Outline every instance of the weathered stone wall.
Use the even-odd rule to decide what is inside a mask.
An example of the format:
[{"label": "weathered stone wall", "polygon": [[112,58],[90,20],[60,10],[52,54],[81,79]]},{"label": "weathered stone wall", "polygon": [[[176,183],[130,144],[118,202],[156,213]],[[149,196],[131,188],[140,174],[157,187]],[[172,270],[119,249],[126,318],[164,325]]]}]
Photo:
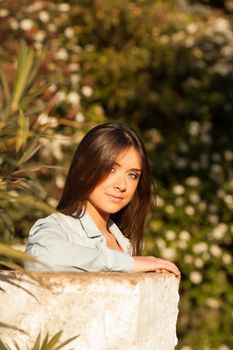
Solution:
[{"label": "weathered stone wall", "polygon": [[10,271],[0,271],[0,339],[9,346],[11,350],[17,349],[13,342],[18,344],[20,350],[30,349],[34,343],[38,333],[53,335],[60,330],[63,330],[62,341],[77,334],[80,336],[63,349],[88,350],[173,350],[177,342],[176,333],[176,324],[178,312],[178,283],[176,278],[170,274],[142,273],[138,274],[116,273],[45,273],[35,273],[40,283],[35,282],[19,272]]}]

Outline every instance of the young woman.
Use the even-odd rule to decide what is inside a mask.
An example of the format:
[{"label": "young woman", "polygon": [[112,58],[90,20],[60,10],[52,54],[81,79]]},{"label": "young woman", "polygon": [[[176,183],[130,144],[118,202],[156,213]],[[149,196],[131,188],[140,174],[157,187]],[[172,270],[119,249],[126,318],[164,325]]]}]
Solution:
[{"label": "young woman", "polygon": [[94,272],[107,271],[140,272],[152,271],[161,272],[170,272],[180,278],[180,273],[177,267],[171,262],[151,256],[140,256],[143,239],[143,229],[145,218],[153,198],[153,189],[151,172],[145,149],[143,144],[135,132],[127,126],[117,123],[105,123],[90,130],[82,140],[75,153],[66,180],[64,190],[57,208],[57,212],[37,221],[31,229],[29,235],[29,239],[26,251],[44,264],[27,263],[26,267],[31,270],[76,271],[87,271]]}]

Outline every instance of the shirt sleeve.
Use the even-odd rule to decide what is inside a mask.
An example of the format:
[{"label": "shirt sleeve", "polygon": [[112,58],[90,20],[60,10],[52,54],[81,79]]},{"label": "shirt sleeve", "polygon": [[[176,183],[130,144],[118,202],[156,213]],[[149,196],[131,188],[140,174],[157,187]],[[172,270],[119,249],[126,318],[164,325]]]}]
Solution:
[{"label": "shirt sleeve", "polygon": [[129,272],[133,270],[134,266],[134,260],[132,257],[118,251],[109,248],[101,243],[97,243],[94,247],[90,247],[76,244],[67,240],[64,233],[54,224],[45,223],[39,226],[29,238],[29,242],[26,248],[26,253],[35,257],[41,263],[34,263],[27,261],[25,264],[25,268],[32,271],[43,271],[47,270],[52,271],[80,271],[97,272],[106,271]]}]

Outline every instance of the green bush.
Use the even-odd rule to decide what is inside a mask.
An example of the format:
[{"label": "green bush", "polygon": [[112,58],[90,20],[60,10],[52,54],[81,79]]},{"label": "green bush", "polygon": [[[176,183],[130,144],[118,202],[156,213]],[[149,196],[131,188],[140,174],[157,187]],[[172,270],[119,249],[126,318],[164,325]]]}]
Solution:
[{"label": "green bush", "polygon": [[[43,58],[36,84],[42,86],[51,82],[34,101],[32,107],[45,106],[44,110],[27,113],[28,118],[34,115],[32,131],[39,136],[41,147],[26,164],[34,169],[43,164],[27,178],[28,191],[43,200],[45,204],[55,206],[63,186],[67,167],[75,146],[90,127],[109,119],[123,121],[136,128],[144,140],[149,153],[158,192],[157,207],[152,210],[148,219],[144,252],[170,259],[177,263],[182,272],[180,311],[178,323],[179,349],[188,350],[229,350],[233,347],[232,326],[232,236],[233,232],[232,219],[233,200],[232,193],[232,113],[233,107],[232,90],[233,70],[232,66],[233,40],[230,2],[226,1],[216,10],[197,1],[122,1],[70,1],[65,2],[11,1],[1,11],[1,28],[0,32],[2,69],[7,72],[7,81],[13,81],[13,65],[18,48],[18,37],[22,37],[38,52],[43,51]],[[8,214],[5,220],[14,226],[16,239],[25,239],[29,228],[35,219],[45,214],[45,208],[38,207],[30,211],[15,201],[3,203]],[[5,241],[9,235],[8,231],[4,230]],[[7,187],[4,177],[0,185]],[[28,136],[28,145],[35,138]],[[27,126],[24,118],[21,125]],[[208,1],[214,6],[217,2]],[[16,167],[13,172],[21,171]]]}]

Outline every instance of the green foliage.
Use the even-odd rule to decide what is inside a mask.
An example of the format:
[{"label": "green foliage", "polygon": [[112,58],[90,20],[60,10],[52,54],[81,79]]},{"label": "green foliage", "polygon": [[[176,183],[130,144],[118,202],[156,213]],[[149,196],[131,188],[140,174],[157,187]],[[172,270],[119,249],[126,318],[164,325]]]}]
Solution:
[{"label": "green foliage", "polygon": [[[35,206],[34,197],[39,198],[45,204],[55,206],[64,184],[65,174],[74,148],[86,131],[97,123],[110,119],[126,122],[136,128],[144,139],[150,158],[157,185],[157,208],[151,211],[147,229],[144,254],[153,254],[170,259],[178,264],[182,272],[180,312],[178,323],[179,342],[177,350],[229,350],[233,347],[232,328],[232,238],[233,234],[232,217],[233,201],[232,186],[232,116],[233,106],[232,91],[233,71],[232,66],[233,40],[230,1],[219,2],[215,1],[121,1],[70,1],[58,1],[55,6],[52,2],[10,1],[1,12],[1,28],[0,32],[2,67],[2,89],[0,93],[1,106],[4,97],[4,116],[11,107],[11,118],[1,118],[1,172],[1,216],[4,223],[3,238],[7,242],[10,232],[15,231],[15,239],[25,239],[30,225],[48,209],[43,206]],[[17,86],[24,85],[25,93],[18,93],[11,83],[15,75],[12,68],[18,47],[18,37],[24,38],[35,51],[30,57],[22,75],[16,76]],[[44,55],[32,91],[25,86],[25,76],[33,77],[32,70],[37,66],[30,63],[43,49]]]},{"label": "green foliage", "polygon": [[32,208],[42,210],[50,213],[53,209],[39,198],[35,199],[35,192],[44,192],[42,186],[37,182],[32,181],[34,172],[43,168],[43,165],[35,166],[31,164],[27,166],[26,164],[38,151],[41,146],[40,139],[43,134],[43,130],[35,126],[36,116],[38,112],[43,110],[44,106],[36,106],[35,93],[37,97],[41,93],[41,89],[37,88],[36,94],[33,90],[39,67],[39,59],[35,59],[35,52],[27,47],[24,41],[22,41],[20,47],[17,63],[17,67],[16,76],[14,84],[9,84],[6,74],[2,68],[0,71],[1,84],[2,88],[1,94],[0,133],[0,147],[1,157],[0,198],[1,208],[0,212],[1,230],[3,233],[3,239],[14,232],[14,226],[11,216],[12,209],[19,208],[19,206],[25,206],[28,210]]},{"label": "green foliage", "polygon": [[[32,350],[59,350],[63,348],[66,345],[70,343],[75,339],[78,337],[76,336],[75,336],[61,343],[60,344],[60,340],[62,333],[62,331],[60,331],[50,338],[49,337],[47,334],[42,340],[41,335],[42,334],[39,334],[35,342],[35,343],[31,349]],[[1,339],[0,342],[0,350],[10,350],[10,348],[8,346],[1,342]],[[16,346],[18,348],[17,343]]]}]

